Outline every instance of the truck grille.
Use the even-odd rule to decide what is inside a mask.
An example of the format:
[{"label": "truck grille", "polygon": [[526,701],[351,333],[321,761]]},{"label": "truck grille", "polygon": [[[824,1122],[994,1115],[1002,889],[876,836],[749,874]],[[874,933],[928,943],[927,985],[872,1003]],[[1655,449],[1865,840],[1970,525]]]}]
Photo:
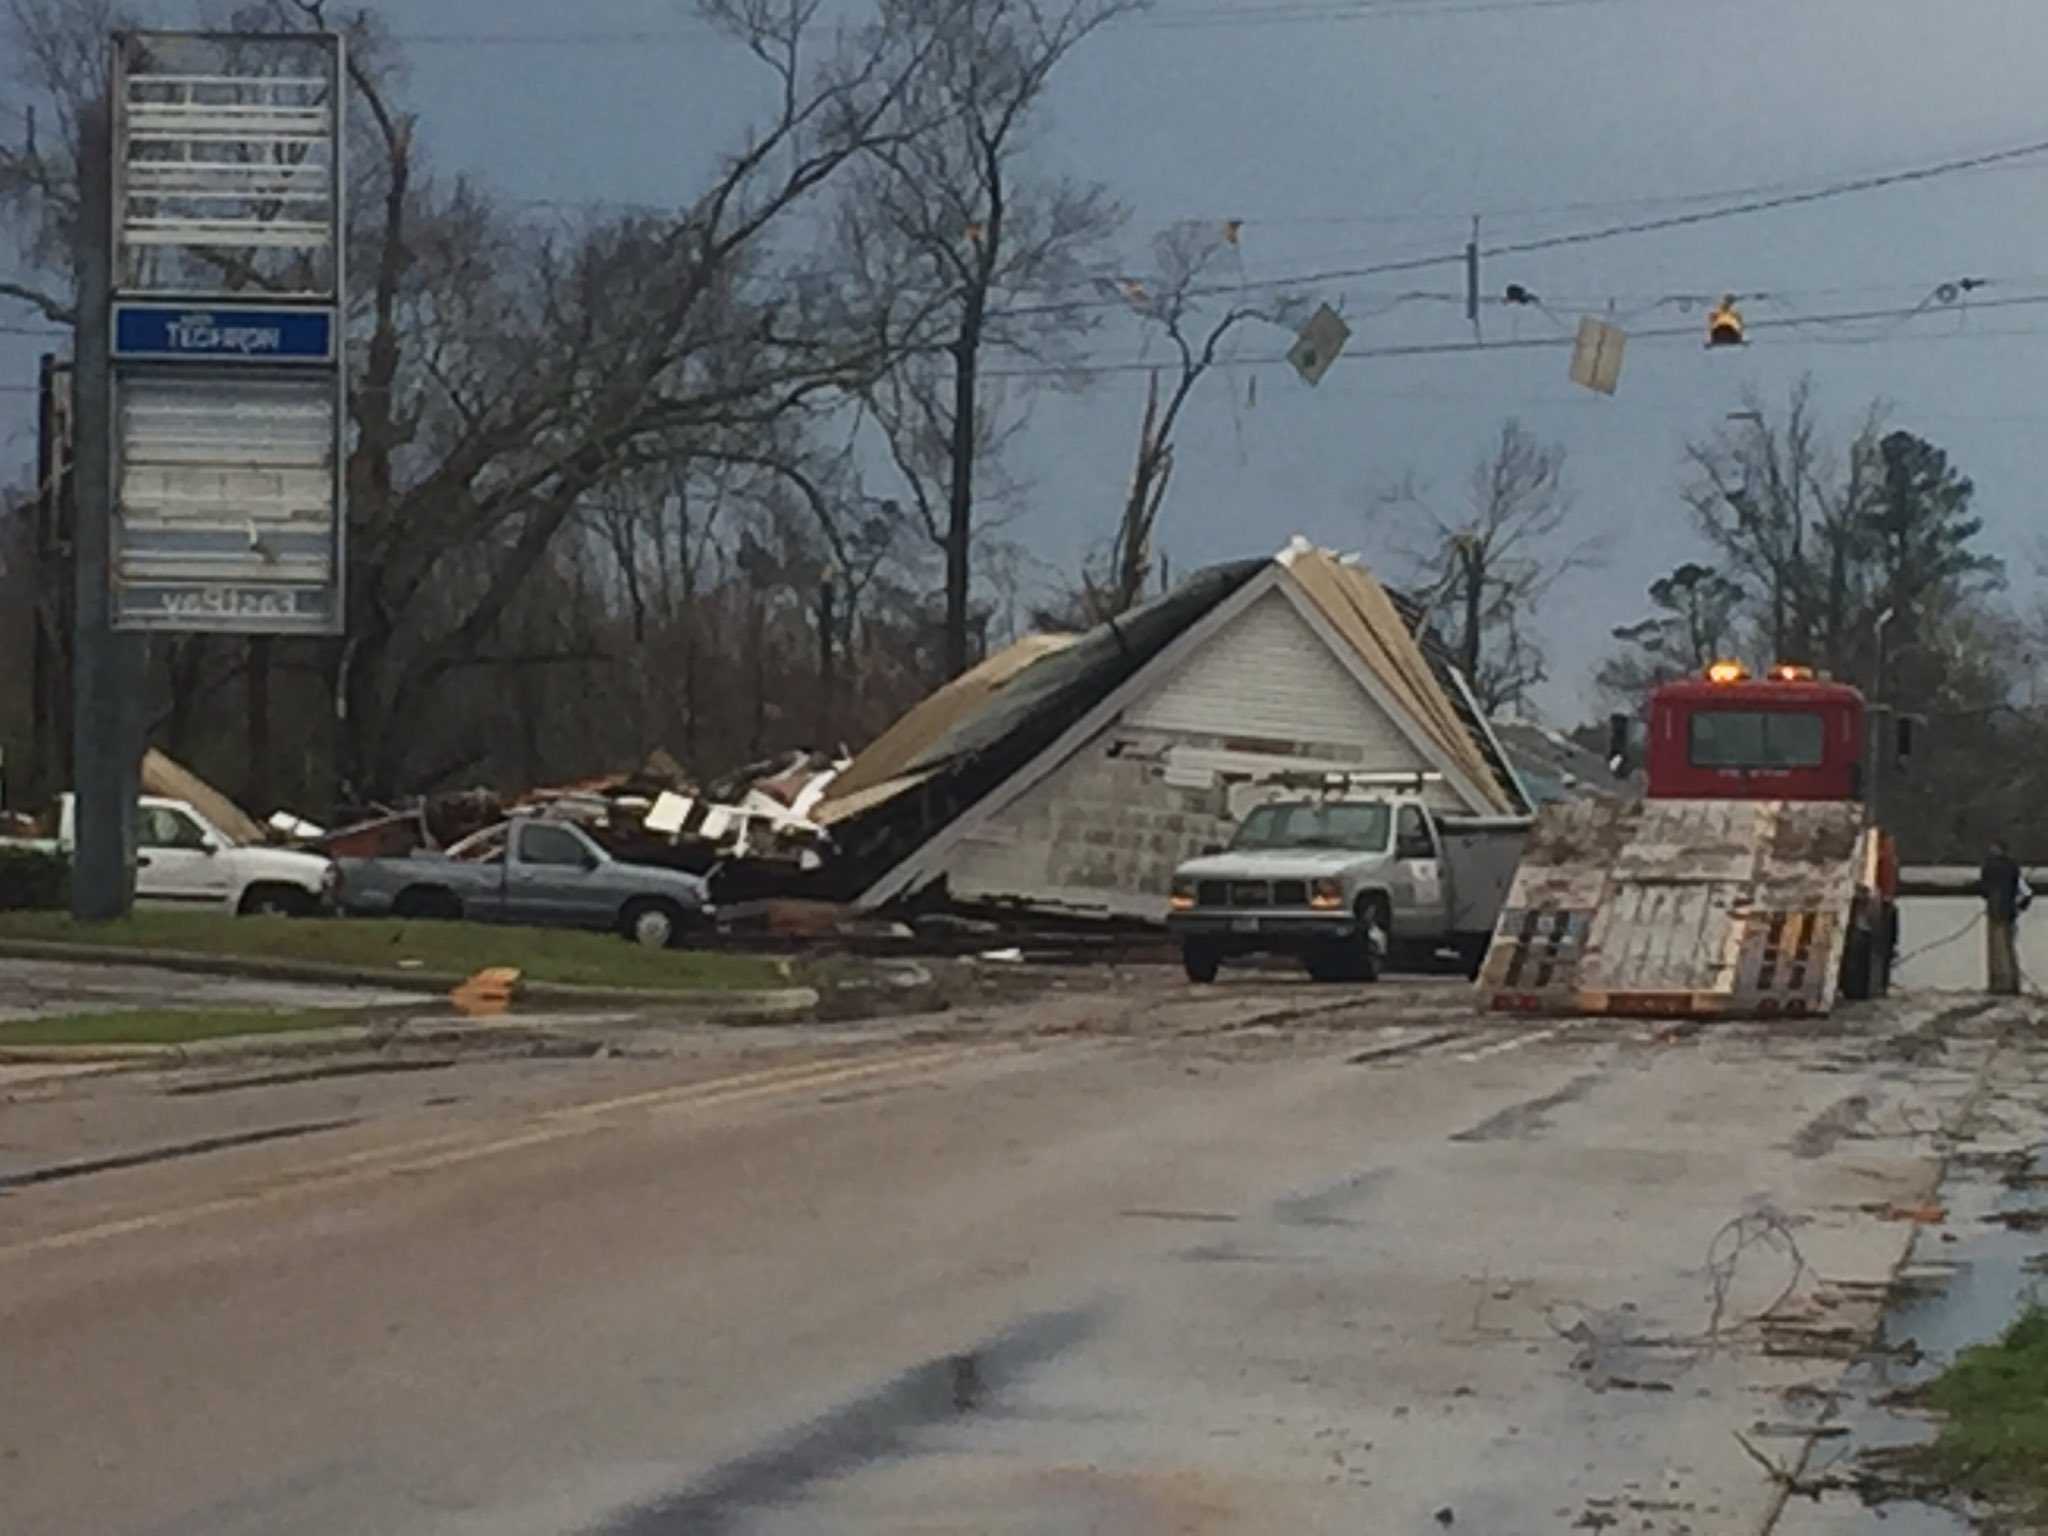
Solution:
[{"label": "truck grille", "polygon": [[1197,883],[1197,903],[1202,907],[1233,908],[1304,907],[1308,904],[1308,884],[1303,880],[1255,881],[1229,881],[1211,880]]}]

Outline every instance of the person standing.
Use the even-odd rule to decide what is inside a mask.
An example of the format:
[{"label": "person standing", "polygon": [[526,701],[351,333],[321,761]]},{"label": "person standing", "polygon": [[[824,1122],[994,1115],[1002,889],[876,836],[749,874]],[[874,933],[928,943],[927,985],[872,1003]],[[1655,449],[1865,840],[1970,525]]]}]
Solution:
[{"label": "person standing", "polygon": [[2020,989],[2015,937],[2023,884],[2021,869],[2001,841],[1994,841],[1980,869],[1980,892],[1984,900],[1986,917],[1988,989],[1992,995],[2016,995]]}]

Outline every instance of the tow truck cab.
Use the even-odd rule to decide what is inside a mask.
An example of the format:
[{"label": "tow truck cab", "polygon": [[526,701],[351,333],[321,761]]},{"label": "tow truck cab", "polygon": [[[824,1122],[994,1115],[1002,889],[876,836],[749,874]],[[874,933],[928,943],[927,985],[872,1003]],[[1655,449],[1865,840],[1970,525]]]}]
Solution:
[{"label": "tow truck cab", "polygon": [[1780,665],[1761,678],[1752,678],[1738,663],[1716,662],[1705,677],[1664,683],[1650,697],[1646,758],[1647,794],[1651,799],[1833,801],[1860,801],[1865,793],[1866,711],[1862,693],[1847,685],[1817,678],[1809,668]]}]

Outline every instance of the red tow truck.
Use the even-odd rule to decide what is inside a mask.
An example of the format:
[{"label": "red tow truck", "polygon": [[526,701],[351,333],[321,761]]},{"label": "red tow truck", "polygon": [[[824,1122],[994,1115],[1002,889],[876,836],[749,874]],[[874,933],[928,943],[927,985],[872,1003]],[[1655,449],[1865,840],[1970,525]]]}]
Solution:
[{"label": "red tow truck", "polygon": [[[1507,1012],[1739,1018],[1808,1017],[1828,1014],[1837,997],[1870,998],[1886,991],[1897,930],[1897,861],[1893,840],[1876,822],[1871,798],[1883,759],[1911,745],[1906,727],[1874,753],[1869,708],[1858,689],[1788,664],[1754,677],[1736,662],[1716,662],[1704,676],[1662,684],[1648,700],[1645,795],[1639,801],[1577,801],[1547,808],[1537,818],[1477,983],[1487,1007]],[[1627,756],[1626,719],[1616,717],[1615,753]]]}]

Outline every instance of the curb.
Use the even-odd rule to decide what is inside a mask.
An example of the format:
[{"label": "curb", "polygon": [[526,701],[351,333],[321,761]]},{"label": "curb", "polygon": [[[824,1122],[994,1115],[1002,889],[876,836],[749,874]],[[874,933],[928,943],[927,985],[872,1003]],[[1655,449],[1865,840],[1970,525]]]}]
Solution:
[{"label": "curb", "polygon": [[[152,967],[181,973],[385,989],[438,997],[465,983],[468,976],[418,970],[389,970],[318,962],[72,944],[56,941],[0,939],[0,960],[5,958]],[[523,1002],[671,1009],[694,1015],[728,1014],[742,1018],[802,1012],[817,1005],[818,994],[811,988],[786,988],[767,991],[721,991],[713,989],[647,989],[522,980],[518,995]]]},{"label": "curb", "polygon": [[[105,1063],[110,1065],[183,1063],[248,1056],[285,1056],[324,1054],[359,1047],[382,1049],[395,1044],[456,1046],[478,1042],[586,1045],[598,1030],[578,1021],[551,1023],[545,1014],[523,1016],[509,1013],[489,1022],[458,1017],[392,1020],[222,1036],[182,1043],[146,1042],[0,1046],[0,1065]],[[808,1021],[819,999],[811,989],[791,989],[779,994],[733,994],[730,1008],[707,1006],[685,1018],[688,1023],[732,1028]]]}]

